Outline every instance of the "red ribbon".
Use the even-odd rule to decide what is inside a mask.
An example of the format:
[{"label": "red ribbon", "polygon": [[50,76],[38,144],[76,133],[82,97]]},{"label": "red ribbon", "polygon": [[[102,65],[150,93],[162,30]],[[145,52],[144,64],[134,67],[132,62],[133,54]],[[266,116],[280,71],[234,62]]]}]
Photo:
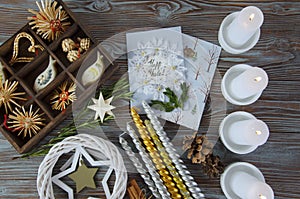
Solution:
[{"label": "red ribbon", "polygon": [[8,118],[6,114],[4,114],[4,118],[3,125],[7,130],[12,131],[14,130],[10,128],[7,126],[7,124]]}]

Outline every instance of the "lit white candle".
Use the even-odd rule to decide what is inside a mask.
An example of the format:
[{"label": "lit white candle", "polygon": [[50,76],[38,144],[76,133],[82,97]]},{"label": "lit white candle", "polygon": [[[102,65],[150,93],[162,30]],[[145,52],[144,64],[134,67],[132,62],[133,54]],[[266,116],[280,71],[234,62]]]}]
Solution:
[{"label": "lit white candle", "polygon": [[231,188],[233,192],[241,198],[244,199],[272,199],[274,198],[274,194],[272,188],[267,184],[258,180],[258,179],[252,176],[247,173],[242,171],[238,171],[238,172],[233,173],[231,178],[230,185]]},{"label": "lit white candle", "polygon": [[263,24],[264,18],[262,11],[258,8],[254,6],[249,6],[241,10],[237,16],[227,28],[227,36],[229,40],[235,47],[239,47],[246,43],[255,33],[261,26]]},{"label": "lit white candle", "polygon": [[232,80],[230,84],[230,89],[233,96],[238,99],[244,99],[252,96],[262,92],[267,86],[268,82],[268,76],[266,72],[262,69],[257,67],[252,67],[247,69],[242,73],[233,79]]},{"label": "lit white candle", "polygon": [[255,119],[250,119],[248,120],[236,121],[230,125],[228,130],[229,134],[229,139],[236,144],[242,145],[255,146],[259,146],[265,143],[267,140],[269,136],[269,129],[267,125],[263,121]]}]

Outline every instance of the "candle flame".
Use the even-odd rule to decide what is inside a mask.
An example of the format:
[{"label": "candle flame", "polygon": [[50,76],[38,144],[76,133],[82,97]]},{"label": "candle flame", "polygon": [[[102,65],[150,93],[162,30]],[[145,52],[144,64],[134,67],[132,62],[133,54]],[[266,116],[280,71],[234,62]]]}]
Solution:
[{"label": "candle flame", "polygon": [[258,77],[254,78],[254,81],[259,82],[262,80],[262,77]]},{"label": "candle flame", "polygon": [[255,14],[253,12],[249,17],[249,21],[252,21],[254,18]]},{"label": "candle flame", "polygon": [[267,199],[267,197],[261,194],[259,194],[259,199]]},{"label": "candle flame", "polygon": [[257,130],[255,133],[257,134],[255,135],[261,135],[262,133],[262,132]]}]

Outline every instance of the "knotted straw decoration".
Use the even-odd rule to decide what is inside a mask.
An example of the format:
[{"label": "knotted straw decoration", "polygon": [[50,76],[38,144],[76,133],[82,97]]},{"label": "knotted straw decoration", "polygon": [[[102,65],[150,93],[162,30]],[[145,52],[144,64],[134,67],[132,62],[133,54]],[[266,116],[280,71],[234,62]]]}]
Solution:
[{"label": "knotted straw decoration", "polygon": [[86,151],[94,156],[101,157],[105,160],[108,159],[111,163],[110,167],[114,169],[116,177],[112,193],[111,194],[110,199],[116,199],[123,198],[125,194],[127,185],[127,174],[123,159],[120,153],[115,145],[109,141],[103,139],[98,137],[85,134],[80,134],[78,135],[69,137],[58,143],[53,146],[45,157],[39,168],[38,172],[37,183],[37,188],[39,195],[41,199],[51,199],[55,198],[53,191],[52,180],[52,175],[53,169],[57,162],[59,158],[63,155],[73,151],[79,146],[83,147]]}]

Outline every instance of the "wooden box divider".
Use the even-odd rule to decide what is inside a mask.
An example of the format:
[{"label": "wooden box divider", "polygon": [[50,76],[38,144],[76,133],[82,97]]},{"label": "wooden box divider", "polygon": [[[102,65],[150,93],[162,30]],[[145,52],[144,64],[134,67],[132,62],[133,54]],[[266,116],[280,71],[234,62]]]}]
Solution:
[{"label": "wooden box divider", "polygon": [[9,78],[14,76],[14,70],[13,72],[12,68],[8,67],[5,61],[2,57],[1,55],[0,57],[0,61],[2,64],[4,68],[3,67],[4,74],[5,74],[7,79],[9,79]]}]

